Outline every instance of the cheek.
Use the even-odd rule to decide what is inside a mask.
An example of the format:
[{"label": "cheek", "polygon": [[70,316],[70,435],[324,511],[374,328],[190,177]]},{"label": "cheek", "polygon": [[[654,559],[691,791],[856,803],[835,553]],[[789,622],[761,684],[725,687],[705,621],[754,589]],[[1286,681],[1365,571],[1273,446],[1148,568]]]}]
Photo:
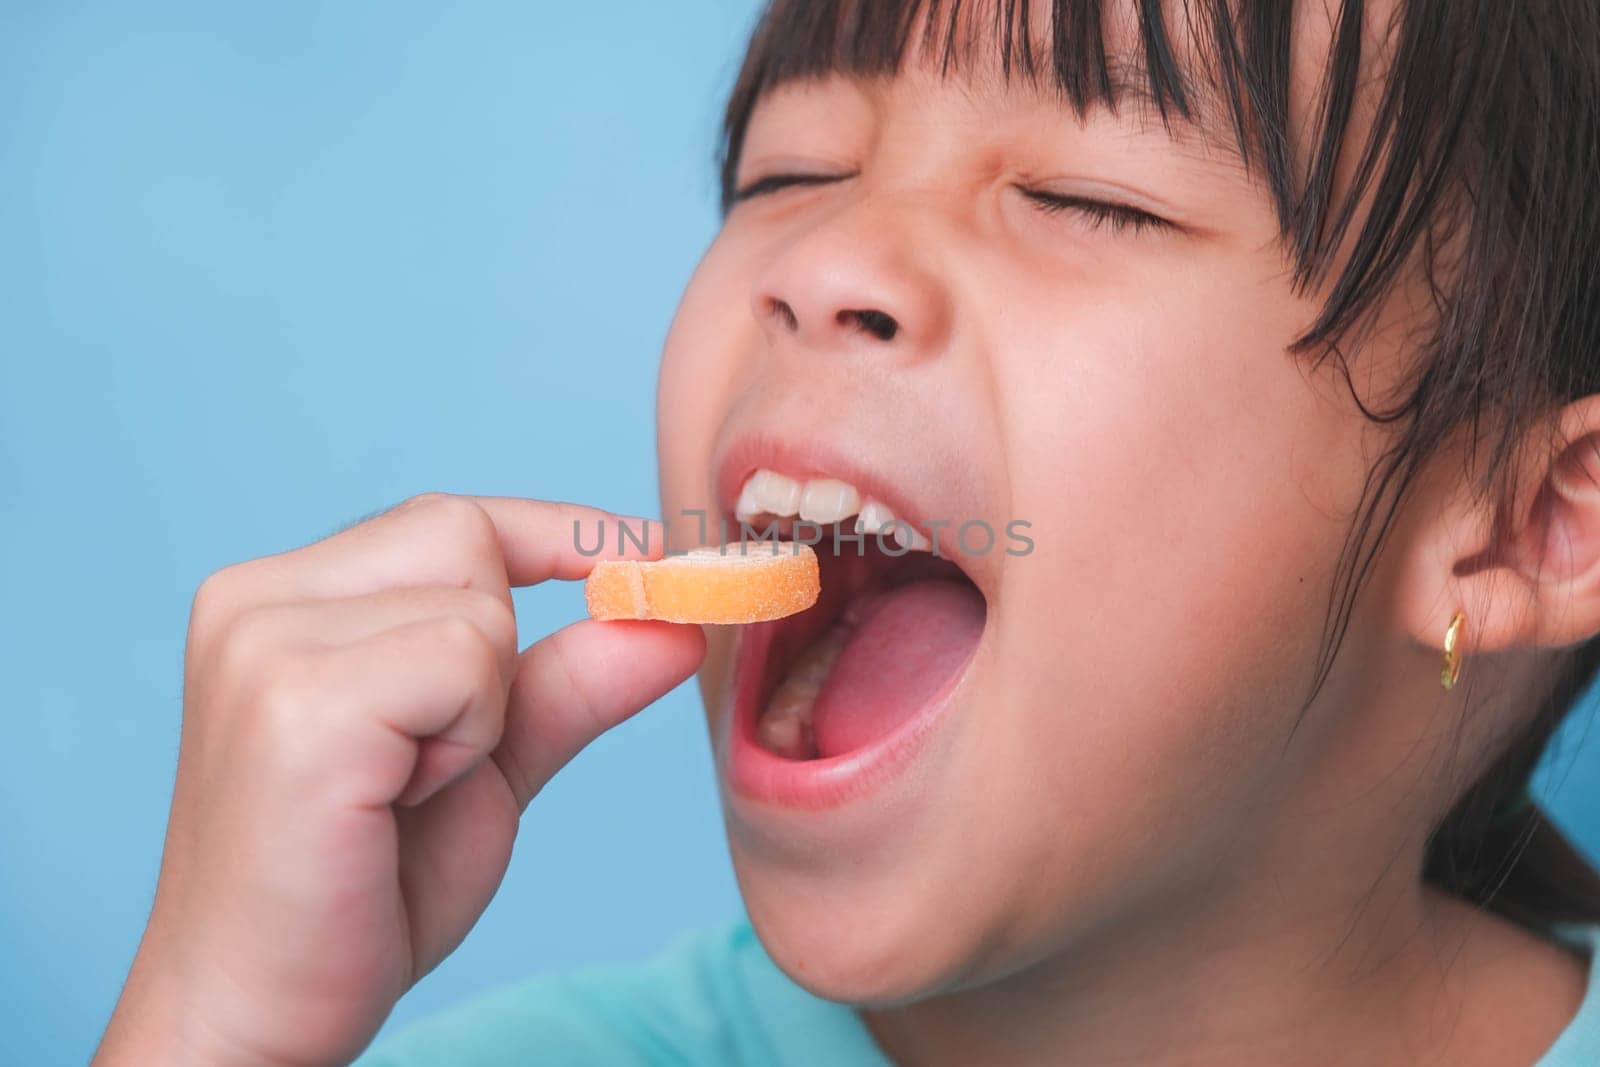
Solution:
[{"label": "cheek", "polygon": [[[1167,862],[1230,821],[1221,809],[1284,767],[1279,746],[1312,680],[1331,573],[1359,487],[1358,423],[1282,349],[1302,324],[1277,301],[1250,300],[1231,289],[1168,284],[1155,308],[1127,284],[1054,312],[1054,325],[1006,347],[1004,425],[1017,515],[1034,523],[1035,552],[1011,561],[998,620],[1006,704],[1026,711],[1013,731],[990,731],[991,762],[1030,770],[1006,805],[1048,813],[1032,846],[1061,849],[1063,819],[1130,863]],[[1040,336],[1071,338],[1071,344],[1040,349]]]},{"label": "cheek", "polygon": [[[758,330],[748,310],[748,286],[739,284],[738,257],[721,235],[706,252],[688,283],[665,340],[657,392],[657,447],[663,516],[670,519],[686,510],[709,507],[714,493],[710,460],[717,430],[739,385],[741,354],[751,351]],[[697,533],[691,520],[680,524],[687,534]]]}]

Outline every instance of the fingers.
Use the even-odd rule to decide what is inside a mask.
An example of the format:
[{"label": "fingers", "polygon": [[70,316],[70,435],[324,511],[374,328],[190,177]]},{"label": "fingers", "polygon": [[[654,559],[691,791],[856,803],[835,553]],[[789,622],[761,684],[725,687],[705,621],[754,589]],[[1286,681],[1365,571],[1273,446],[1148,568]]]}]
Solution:
[{"label": "fingers", "polygon": [[580,505],[505,497],[469,497],[489,516],[497,532],[511,586],[526,586],[553,579],[576,580],[586,577],[599,559],[659,559],[664,553],[666,542],[665,526],[661,521],[621,516]]},{"label": "fingers", "polygon": [[502,737],[493,755],[523,808],[551,777],[593,739],[674,688],[697,669],[705,654],[705,636],[699,627],[653,622],[598,622],[585,619],[556,632],[524,650],[510,691]]},{"label": "fingers", "polygon": [[555,579],[575,580],[586,576],[599,558],[657,559],[666,548],[663,523],[624,517],[579,505],[512,498],[426,494],[306,547],[225,568],[207,579],[196,596],[191,629],[202,637],[238,612],[262,604],[355,597],[385,589],[434,585],[477,590],[510,603],[510,588]]},{"label": "fingers", "polygon": [[359,641],[399,626],[456,615],[475,625],[494,647],[507,686],[516,670],[517,630],[514,612],[508,604],[496,596],[474,590],[437,586],[386,589],[362,596],[332,600],[271,604],[250,610],[234,622],[232,638],[249,653],[255,649],[277,646],[325,649]]},{"label": "fingers", "polygon": [[[664,525],[575,505],[512,498],[424,495],[305,548],[227,568],[203,582],[192,613],[185,683],[196,693],[223,692],[220,707],[257,703],[263,681],[290,749],[309,736],[320,754],[301,758],[354,790],[348,802],[417,804],[471,768],[493,749],[522,805],[585,744],[685,679],[704,657],[704,638],[699,628],[643,623],[577,623],[519,654],[509,589],[550,579],[582,579],[600,558],[658,559],[666,550]],[[341,757],[371,750],[358,774],[338,764]],[[327,739],[326,730],[367,734]],[[501,740],[508,713],[515,729]]]},{"label": "fingers", "polygon": [[509,678],[502,664],[504,652],[476,624],[459,614],[408,621],[353,642],[293,658],[264,687],[258,699],[263,728],[272,733],[271,746],[292,770],[300,792],[337,793],[332,799],[342,807],[384,808],[392,803],[418,804],[481,761],[501,739]]},{"label": "fingers", "polygon": [[427,494],[406,500],[390,510],[308,546],[230,568],[242,595],[264,601],[350,597],[397,586],[435,585],[456,586],[506,596],[508,584],[496,528],[486,512],[466,496]]}]

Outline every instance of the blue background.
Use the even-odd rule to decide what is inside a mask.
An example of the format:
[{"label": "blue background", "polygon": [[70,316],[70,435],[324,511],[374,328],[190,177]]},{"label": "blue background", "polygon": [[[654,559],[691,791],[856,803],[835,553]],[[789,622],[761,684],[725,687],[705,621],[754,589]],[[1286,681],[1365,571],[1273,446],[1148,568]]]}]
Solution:
[{"label": "blue background", "polygon": [[[719,112],[756,10],[753,0],[444,6],[418,3],[98,4],[11,1],[0,7],[0,543],[6,574],[0,650],[6,698],[0,781],[0,1062],[83,1063],[110,1013],[152,897],[177,746],[183,637],[191,595],[203,576],[227,563],[291,548],[419,491],[438,489],[578,500],[629,513],[655,513],[654,363],[681,290],[716,227],[713,155]],[[558,776],[530,809],[505,886],[464,946],[399,1005],[390,1027],[527,973],[646,957],[681,930],[731,918],[740,907],[724,843],[707,745],[694,690],[688,687],[604,737]],[[1600,750],[1572,755],[1594,713],[1577,714],[1542,788],[1588,848],[1600,847]],[[581,591],[562,585],[518,594],[525,642],[580,615]]]}]

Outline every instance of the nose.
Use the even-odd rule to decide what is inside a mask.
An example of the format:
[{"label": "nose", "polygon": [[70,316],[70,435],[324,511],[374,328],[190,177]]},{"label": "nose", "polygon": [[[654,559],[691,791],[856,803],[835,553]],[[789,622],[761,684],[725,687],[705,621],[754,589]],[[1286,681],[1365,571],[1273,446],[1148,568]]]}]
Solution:
[{"label": "nose", "polygon": [[905,226],[888,228],[884,215],[863,204],[843,211],[792,241],[758,276],[752,289],[751,311],[771,340],[787,339],[813,351],[875,351],[908,360],[923,358],[942,348],[950,319],[949,296],[930,264],[919,261],[915,242]]}]

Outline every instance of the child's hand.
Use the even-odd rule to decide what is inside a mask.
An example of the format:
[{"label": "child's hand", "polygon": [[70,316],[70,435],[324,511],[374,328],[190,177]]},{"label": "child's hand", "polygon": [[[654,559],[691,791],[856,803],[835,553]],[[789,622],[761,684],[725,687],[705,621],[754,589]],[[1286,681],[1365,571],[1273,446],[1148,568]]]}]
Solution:
[{"label": "child's hand", "polygon": [[[434,495],[419,498],[304,549],[227,568],[204,581],[194,601],[186,655],[183,727],[171,816],[153,913],[97,1062],[316,1063],[348,1060],[365,1047],[400,995],[458,944],[490,900],[506,868],[520,812],[550,777],[591,740],[688,677],[705,653],[701,630],[662,623],[579,621],[519,653],[509,587],[585,576],[595,561],[575,551],[574,519],[591,545],[602,511],[525,500]],[[661,525],[651,524],[651,551],[661,554]]]}]

